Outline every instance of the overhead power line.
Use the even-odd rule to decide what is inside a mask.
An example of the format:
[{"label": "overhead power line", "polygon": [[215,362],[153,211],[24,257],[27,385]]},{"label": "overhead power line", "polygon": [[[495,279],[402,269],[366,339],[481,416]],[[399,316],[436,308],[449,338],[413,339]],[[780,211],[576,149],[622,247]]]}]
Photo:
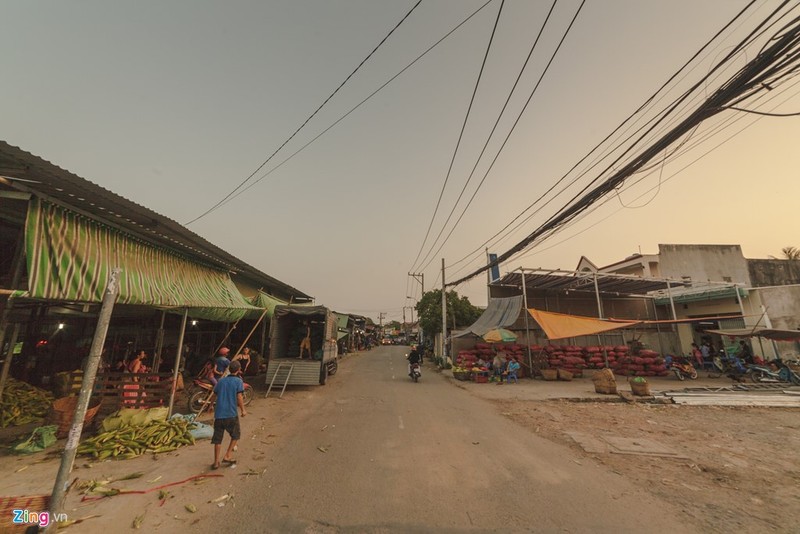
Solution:
[{"label": "overhead power line", "polygon": [[[455,202],[453,207],[437,236],[434,240],[428,252],[423,258],[422,263],[426,262],[450,220],[454,212],[474,174],[477,167],[483,156],[512,97],[527,66],[558,1],[554,1],[534,41],[514,83],[511,88],[503,106],[500,111],[493,127],[489,134],[485,143],[458,197]],[[415,268],[425,244],[433,222],[433,217],[426,236],[414,262]],[[425,266],[429,265],[429,261]]]},{"label": "overhead power line", "polygon": [[488,0],[480,6],[442,37],[424,51],[397,73],[390,78],[375,90],[326,128],[274,167],[262,174],[259,178],[242,189],[223,203],[224,204],[233,200],[245,192],[265,178],[277,170],[333,128],[386,87],[396,79],[470,20],[494,0]]},{"label": "overhead power line", "polygon": [[[600,181],[603,174],[610,171],[620,160],[615,161],[600,175],[575,196],[560,210],[533,232],[499,257],[496,262],[481,268],[448,285],[455,285],[478,275],[495,264],[506,260],[544,235],[550,235],[618,187],[660,153],[704,121],[720,113],[727,107],[736,105],[758,94],[775,88],[784,80],[797,74],[800,67],[800,18],[795,18],[777,35],[773,36],[758,55],[724,83],[687,117],[663,136],[605,179]],[[702,86],[709,77],[724,66],[759,33],[766,24],[781,11],[788,2],[784,2],[766,20],[762,22],[740,43],[718,63],[711,70],[706,76],[697,83],[662,115],[662,119],[669,116],[688,95]],[[599,180],[598,186],[588,189]]]},{"label": "overhead power line", "polygon": [[472,108],[478,88],[480,84],[486,63],[496,32],[505,1],[506,0],[502,0],[497,15],[483,59],[462,126],[439,196],[427,230],[421,246],[413,263],[409,270],[413,271],[425,246],[435,219],[455,161]]},{"label": "overhead power line", "polygon": [[555,49],[523,107],[519,113],[481,180],[453,226],[437,250],[433,254],[430,260],[425,266],[426,268],[444,246],[451,236],[466,213],[498,159],[526,110],[562,46],[570,32],[582,9],[585,4],[585,0],[583,0],[578,8]]},{"label": "overhead power line", "polygon": [[[752,7],[756,1],[752,1],[710,39],[656,91],[649,97],[632,113],[563,175],[547,190],[506,224],[503,228],[452,265],[457,265],[465,261],[474,255],[482,255],[485,246],[490,246],[498,236],[504,233],[508,236],[528,221],[562,193],[566,190],[566,187],[517,224],[510,231],[509,228],[522,218],[528,212],[539,204],[562,183],[580,166],[585,162],[636,117],[654,102],[659,101],[662,97],[656,100],[657,96],[665,90],[693,61]],[[652,122],[656,118],[653,118],[617,145],[618,147],[628,142]],[[598,165],[601,160],[596,160],[593,164],[568,183],[573,184]],[[506,239],[501,237],[500,241]]]},{"label": "overhead power line", "polygon": [[339,91],[388,39],[394,32],[411,14],[420,4],[422,0],[418,0],[410,10],[405,15],[388,33],[378,44],[339,85],[293,133],[263,162],[244,180],[223,198],[203,213],[185,224],[187,225],[193,223],[209,214],[218,208],[257,174],[268,162],[272,160],[277,153],[293,139],[296,135]]}]

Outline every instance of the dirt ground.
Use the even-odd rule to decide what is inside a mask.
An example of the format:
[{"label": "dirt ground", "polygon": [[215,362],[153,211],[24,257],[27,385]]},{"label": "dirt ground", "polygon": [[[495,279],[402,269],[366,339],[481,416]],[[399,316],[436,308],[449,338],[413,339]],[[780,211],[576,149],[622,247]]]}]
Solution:
[{"label": "dirt ground", "polygon": [[[797,445],[800,441],[800,412],[796,409],[777,408],[688,406],[565,400],[514,400],[494,399],[501,413],[549,440],[569,446],[575,453],[590,457],[661,499],[680,506],[688,521],[710,532],[796,532],[800,521],[800,463],[797,459]],[[610,437],[645,438],[666,446],[689,459],[684,459],[615,454],[589,454],[566,433],[573,430],[599,438]]]},{"label": "dirt ground", "polygon": [[[81,492],[74,488],[69,491],[65,505],[69,521],[83,520],[63,531],[90,534],[131,530],[135,519],[142,516],[141,531],[171,531],[193,527],[218,511],[222,507],[235,507],[240,480],[254,477],[258,478],[274,466],[269,456],[269,450],[274,445],[290,415],[302,414],[305,399],[319,392],[311,388],[296,388],[280,402],[273,398],[263,400],[265,388],[262,375],[252,382],[256,390],[256,399],[250,407],[248,416],[242,419],[243,447],[248,453],[237,466],[213,471],[209,468],[213,458],[213,451],[209,440],[200,440],[193,446],[183,447],[175,451],[156,455],[148,454],[125,461],[92,461],[86,457],[78,456],[70,480],[107,480],[139,472],[144,475],[136,479],[113,482],[107,485],[115,489],[140,491],[151,490],[147,493],[123,495],[92,501],[84,501]],[[5,448],[0,448],[0,471],[3,477],[0,496],[34,496],[51,494],[59,463],[59,454],[65,440],[61,440],[50,451],[23,456],[10,455]],[[0,534],[25,532],[23,527],[6,525],[0,522]],[[16,433],[7,429],[0,437],[2,444],[10,442]],[[176,399],[176,412],[185,411],[186,399],[182,397]],[[176,484],[162,489],[168,493],[164,499],[159,499],[159,490],[153,489],[165,484]],[[189,478],[213,474],[213,478],[201,478],[185,481]],[[196,508],[196,512],[189,512],[187,505]],[[23,432],[23,427],[16,427],[17,432]],[[220,499],[227,494],[230,498]]]},{"label": "dirt ground", "polygon": [[[800,519],[800,464],[797,460],[797,445],[800,441],[800,409],[681,406],[615,402],[613,397],[596,395],[589,378],[563,383],[523,380],[517,385],[460,383],[450,378],[450,384],[495,405],[497,413],[549,440],[567,447],[579,460],[600,464],[682,511],[686,522],[708,532],[796,532]],[[275,467],[270,452],[286,430],[302,418],[312,397],[326,393],[321,388],[294,388],[281,399],[264,399],[260,390],[247,418],[242,420],[247,455],[237,468],[214,471],[223,478],[192,481],[164,489],[170,493],[162,503],[155,492],[82,503],[78,491],[71,491],[66,504],[70,519],[92,518],[70,528],[69,532],[106,532],[130,528],[135,517],[144,515],[143,530],[152,531],[193,527],[218,511],[220,505],[235,506],[237,500],[213,501],[239,492],[239,480],[266,477]],[[122,489],[143,490],[209,473],[212,446],[202,441],[195,446],[156,456],[149,455],[122,462],[95,462],[79,459],[72,477],[87,480],[143,472],[142,478],[111,484]],[[46,453],[20,457],[0,453],[0,471],[3,475],[2,496],[50,494],[58,458]],[[619,437],[650,440],[666,446],[685,458],[670,458],[608,453],[588,453],[568,433],[577,432],[599,439]],[[692,385],[725,385],[718,381],[682,383],[667,379],[653,383],[655,392]],[[190,513],[185,506],[194,505],[198,511]],[[257,391],[264,387],[256,379]]]}]

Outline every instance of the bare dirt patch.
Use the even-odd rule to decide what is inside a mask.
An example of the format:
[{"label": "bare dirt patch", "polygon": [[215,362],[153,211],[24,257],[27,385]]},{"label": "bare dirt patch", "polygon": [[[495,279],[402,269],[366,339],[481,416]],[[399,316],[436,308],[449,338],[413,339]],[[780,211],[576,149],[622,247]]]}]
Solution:
[{"label": "bare dirt patch", "polygon": [[[800,413],[797,409],[688,406],[596,402],[493,400],[503,414],[541,436],[570,447],[577,453],[591,458],[630,480],[655,496],[680,507],[688,520],[705,531],[724,532],[795,532],[800,521],[800,463],[797,459],[797,445],[800,441]],[[656,442],[688,459],[610,453],[587,453],[567,432],[578,432],[601,440],[617,437],[636,438]]]}]

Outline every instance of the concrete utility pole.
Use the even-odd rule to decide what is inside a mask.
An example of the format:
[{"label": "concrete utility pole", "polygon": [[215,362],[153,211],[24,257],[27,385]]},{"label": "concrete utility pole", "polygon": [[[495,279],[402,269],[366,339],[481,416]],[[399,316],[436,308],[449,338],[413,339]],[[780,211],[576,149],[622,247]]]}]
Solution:
[{"label": "concrete utility pole", "polygon": [[[408,273],[409,276],[420,282],[421,286],[421,294],[420,301],[423,296],[424,298],[425,290],[424,277],[424,273]],[[421,323],[418,328],[419,336],[419,343],[422,344],[424,339],[422,325],[421,327]]]},{"label": "concrete utility pole", "polygon": [[447,324],[446,318],[447,316],[446,295],[445,274],[445,259],[442,257],[442,293],[441,297],[442,313],[442,325],[441,348],[441,353],[442,363],[445,364],[447,359],[446,348]]},{"label": "concrete utility pole", "polygon": [[[113,308],[119,292],[119,277],[120,269],[116,268],[112,270],[102,303],[97,325],[88,358],[85,364],[82,383],[72,424],[67,439],[51,497],[50,502],[51,517],[57,517],[63,512],[64,502],[69,476],[73,466],[83,426],[85,416],[90,400]],[[47,531],[55,531],[55,528],[47,527]]]}]

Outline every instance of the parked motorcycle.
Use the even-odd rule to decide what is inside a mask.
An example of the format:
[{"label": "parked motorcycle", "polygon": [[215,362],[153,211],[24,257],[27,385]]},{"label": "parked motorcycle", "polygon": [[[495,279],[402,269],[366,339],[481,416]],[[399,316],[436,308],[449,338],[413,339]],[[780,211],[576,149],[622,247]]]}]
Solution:
[{"label": "parked motorcycle", "polygon": [[753,382],[779,382],[790,383],[796,385],[800,385],[800,375],[792,369],[781,360],[774,360],[775,369],[765,366],[756,365],[750,366],[748,373]]},{"label": "parked motorcycle", "polygon": [[[210,399],[213,388],[211,381],[205,378],[196,378],[193,382],[193,389],[189,396],[188,409],[193,413],[197,414],[202,410],[204,405],[209,404],[204,412],[214,407],[215,401]],[[245,406],[249,405],[252,400],[254,395],[253,388],[248,383],[244,382],[243,402]]]},{"label": "parked motorcycle", "polygon": [[676,378],[682,381],[688,378],[694,380],[698,378],[698,374],[696,369],[688,359],[684,357],[678,358],[671,358],[667,360],[667,368],[675,374]]},{"label": "parked motorcycle", "polygon": [[724,374],[733,380],[742,382],[749,374],[748,369],[740,359],[734,355],[729,355],[722,350],[713,357],[713,369],[709,374],[710,376],[714,375],[719,376]]},{"label": "parked motorcycle", "polygon": [[419,363],[415,362],[410,364],[409,374],[414,382],[418,382],[419,378],[421,378],[421,368]]}]

